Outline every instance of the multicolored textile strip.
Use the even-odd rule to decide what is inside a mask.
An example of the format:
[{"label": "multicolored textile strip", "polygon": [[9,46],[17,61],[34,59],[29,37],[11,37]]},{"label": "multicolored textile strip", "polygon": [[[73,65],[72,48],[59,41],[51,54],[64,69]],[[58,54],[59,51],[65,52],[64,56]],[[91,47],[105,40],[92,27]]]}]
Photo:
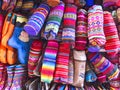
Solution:
[{"label": "multicolored textile strip", "polygon": [[70,48],[70,44],[68,43],[60,43],[58,53],[56,64],[56,67],[54,75],[54,82],[67,83],[68,83],[68,68],[69,62]]},{"label": "multicolored textile strip", "polygon": [[75,49],[80,50],[85,50],[86,49],[87,39],[87,14],[86,10],[82,9],[80,9],[78,10],[77,21],[77,25],[76,32],[75,45]]},{"label": "multicolored textile strip", "polygon": [[64,14],[63,25],[62,39],[63,42],[69,42],[74,44],[75,42],[75,29],[76,25],[77,13],[77,7],[75,5],[71,4],[67,4],[65,8]]},{"label": "multicolored textile strip", "polygon": [[51,83],[52,79],[53,81],[53,76],[55,69],[56,64],[56,60],[58,49],[58,42],[56,41],[48,41],[48,44],[47,44],[43,58],[42,66],[41,73],[41,80],[42,82]]},{"label": "multicolored textile strip", "polygon": [[106,40],[103,29],[103,11],[101,6],[99,5],[95,5],[91,7],[90,7],[88,11],[88,35],[89,43],[93,46],[103,46],[105,44]]},{"label": "multicolored textile strip", "polygon": [[117,30],[115,23],[110,12],[106,11],[104,11],[104,31],[106,39],[105,48],[106,51],[110,57],[113,56],[115,56],[119,51],[120,43]]},{"label": "multicolored textile strip", "polygon": [[38,34],[40,31],[43,25],[48,14],[50,10],[50,8],[47,4],[43,3],[42,3],[33,14],[29,19],[27,23],[24,27],[24,29],[29,35],[34,36],[38,35]]},{"label": "multicolored textile strip", "polygon": [[117,66],[113,64],[106,58],[99,53],[88,53],[88,60],[90,60],[90,62],[95,66],[93,67],[97,70],[95,70],[97,74],[98,73],[100,75],[106,75],[107,76],[109,80],[117,78],[119,73],[119,70]]},{"label": "multicolored textile strip", "polygon": [[44,38],[47,39],[51,40],[55,40],[58,32],[59,28],[60,27],[63,16],[65,4],[61,1],[59,5],[55,7],[52,8],[48,17],[48,21],[47,19],[45,30],[44,33]]},{"label": "multicolored textile strip", "polygon": [[27,80],[27,70],[26,65],[20,64],[18,65],[16,65],[14,71],[13,70],[14,74],[13,77],[13,81],[10,89],[13,90],[20,90],[25,88],[25,83]]},{"label": "multicolored textile strip", "polygon": [[42,41],[38,40],[34,40],[31,45],[29,53],[28,67],[28,76],[30,77],[34,76],[33,73],[33,71],[36,67],[40,56],[42,51],[42,43],[43,45]]}]

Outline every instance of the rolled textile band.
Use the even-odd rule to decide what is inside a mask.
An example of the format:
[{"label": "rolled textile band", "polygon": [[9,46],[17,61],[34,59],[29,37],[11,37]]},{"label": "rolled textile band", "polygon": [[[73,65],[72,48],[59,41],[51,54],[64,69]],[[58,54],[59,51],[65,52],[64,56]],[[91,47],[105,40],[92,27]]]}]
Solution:
[{"label": "rolled textile band", "polygon": [[[93,63],[95,66],[96,67],[100,66],[104,61],[105,59],[105,57],[102,57],[100,61],[99,60],[98,58],[95,63],[93,61]],[[98,60],[98,61],[97,62],[97,60]],[[98,62],[99,62],[99,63],[98,64]]]},{"label": "rolled textile band", "polygon": [[54,75],[54,82],[67,83],[68,83],[68,66],[69,62],[70,48],[70,44],[68,43],[60,43],[58,54],[57,58],[56,67]]},{"label": "rolled textile band", "polygon": [[96,5],[92,6],[90,9],[89,7],[88,14],[88,35],[89,43],[93,46],[100,46],[100,47],[104,45],[106,41],[106,40],[103,29],[103,11],[101,6],[99,5]]},{"label": "rolled textile band", "polygon": [[[109,80],[116,78],[119,72],[118,67],[114,65],[107,59],[105,57],[103,58],[103,56],[100,54],[99,53],[90,53],[90,54],[88,54],[88,58],[92,64],[93,64],[96,69],[96,73],[99,73],[103,75],[107,75]],[[93,63],[93,61],[95,62],[97,60],[97,63]],[[102,61],[102,63],[101,63],[102,58],[104,61]],[[96,65],[98,65],[99,64],[99,66],[96,67]],[[99,62],[98,61],[97,59],[99,59]],[[93,55],[92,55],[93,54]],[[99,63],[100,63],[100,64]]]},{"label": "rolled textile band", "polygon": [[110,56],[114,56],[118,53],[120,45],[120,43],[117,30],[115,23],[110,12],[106,11],[104,11],[104,31],[106,39],[105,49],[107,53],[109,56],[110,58]]},{"label": "rolled textile band", "polygon": [[47,4],[43,3],[37,8],[36,12],[34,12],[32,16],[30,18],[27,23],[24,27],[24,29],[29,35],[34,36],[38,35],[38,34],[40,31],[43,25],[48,14],[50,10],[49,6]]},{"label": "rolled textile band", "polygon": [[109,75],[108,73],[108,78],[112,80],[113,79],[114,79],[118,78],[119,72],[119,70],[116,64],[113,69],[110,73]]},{"label": "rolled textile band", "polygon": [[44,34],[44,38],[47,39],[51,40],[55,40],[60,26],[62,20],[64,9],[65,4],[61,1],[59,5],[55,7],[52,8],[48,17],[48,20],[47,20],[45,29]]},{"label": "rolled textile band", "polygon": [[48,41],[48,44],[47,44],[43,58],[42,66],[41,73],[41,81],[44,82],[49,83],[53,80],[53,76],[55,69],[56,64],[56,60],[58,48],[58,42],[56,41]]},{"label": "rolled textile band", "polygon": [[30,48],[29,54],[28,67],[28,75],[31,77],[35,75],[33,75],[33,71],[36,67],[39,59],[39,57],[41,54],[42,46],[42,42],[39,40],[34,40],[31,45]]},{"label": "rolled textile band", "polygon": [[75,49],[80,50],[85,50],[86,49],[87,39],[87,11],[83,9],[79,9],[78,11],[77,22],[76,34],[75,43]]},{"label": "rolled textile band", "polygon": [[71,4],[67,4],[65,8],[64,14],[63,25],[62,39],[63,42],[68,42],[72,44],[72,45],[75,44],[75,30],[76,24],[77,14],[76,16],[77,11],[77,7],[75,5]]},{"label": "rolled textile band", "polygon": [[105,72],[103,71],[107,70],[107,68],[109,68],[111,64],[108,60],[105,60],[101,65],[99,70],[101,71],[99,72]]}]

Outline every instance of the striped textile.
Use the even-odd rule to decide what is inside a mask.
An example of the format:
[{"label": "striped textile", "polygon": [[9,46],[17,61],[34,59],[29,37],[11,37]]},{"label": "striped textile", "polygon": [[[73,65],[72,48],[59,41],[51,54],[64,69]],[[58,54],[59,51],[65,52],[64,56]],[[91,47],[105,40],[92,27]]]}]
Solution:
[{"label": "striped textile", "polygon": [[48,44],[47,44],[43,58],[42,66],[41,71],[41,80],[42,82],[51,83],[52,79],[53,81],[53,76],[55,69],[56,64],[56,60],[58,49],[58,42],[57,41],[53,41],[52,40],[48,41]]},{"label": "striped textile", "polygon": [[88,53],[88,60],[90,60],[90,61],[93,65],[96,70],[95,70],[97,74],[102,75],[106,75],[110,81],[111,80],[117,78],[119,73],[119,70],[117,66],[113,64],[106,58],[99,53]]},{"label": "striped textile", "polygon": [[67,4],[65,8],[63,22],[63,26],[62,39],[63,42],[68,42],[74,44],[75,42],[75,29],[76,25],[77,13],[77,7],[75,5],[71,4]]},{"label": "striped textile", "polygon": [[0,90],[4,90],[5,84],[6,84],[7,76],[7,72],[6,65],[4,65],[3,68],[4,69],[2,73],[2,80],[0,82]]},{"label": "striped textile", "polygon": [[41,4],[40,5],[37,9],[29,19],[27,23],[24,27],[24,29],[29,35],[33,36],[37,36],[41,29],[43,25],[50,10],[50,8],[47,4],[43,3]]},{"label": "striped textile", "polygon": [[69,67],[68,69],[69,61],[70,48],[70,44],[68,43],[60,43],[58,53],[56,64],[56,66],[54,76],[54,82],[67,83],[68,83],[68,74],[69,70],[68,72]]},{"label": "striped textile", "polygon": [[111,87],[120,88],[120,76],[118,79],[112,80],[110,81],[110,85]]},{"label": "striped textile", "polygon": [[11,86],[10,90],[21,90],[25,88],[25,84],[27,80],[27,69],[26,65],[20,64],[18,65],[16,65],[14,71],[13,81]]},{"label": "striped textile", "polygon": [[78,10],[77,21],[77,25],[76,32],[75,45],[75,49],[80,50],[85,50],[86,49],[87,39],[87,14],[86,10],[82,9],[80,9]]},{"label": "striped textile", "polygon": [[114,64],[119,64],[119,54],[117,54],[114,56],[107,55],[109,60]]},{"label": "striped textile", "polygon": [[1,62],[0,65],[0,81],[2,81],[3,76],[3,72],[5,68],[6,65],[2,64]]},{"label": "striped textile", "polygon": [[46,23],[44,34],[44,38],[47,39],[51,40],[55,40],[58,32],[59,28],[60,27],[63,16],[65,4],[61,1],[59,5],[55,7],[52,8],[48,17],[48,19]]},{"label": "striped textile", "polygon": [[42,52],[42,41],[38,40],[34,40],[31,45],[30,48],[29,54],[28,67],[28,76],[30,77],[34,76],[33,73],[33,72],[36,67],[40,56]]},{"label": "striped textile", "polygon": [[120,43],[117,30],[115,23],[110,12],[106,11],[104,11],[104,31],[106,39],[105,48],[106,51],[109,56],[109,57],[114,56],[118,53],[120,45]]},{"label": "striped textile", "polygon": [[5,89],[3,90],[10,90],[10,88],[13,82],[14,73],[15,65],[10,65],[12,66],[8,66],[6,67],[7,71],[7,83],[5,85]]},{"label": "striped textile", "polygon": [[88,11],[88,35],[89,43],[93,46],[103,46],[105,44],[106,40],[103,29],[103,11],[101,6],[99,5],[95,5],[91,7],[90,7]]}]

